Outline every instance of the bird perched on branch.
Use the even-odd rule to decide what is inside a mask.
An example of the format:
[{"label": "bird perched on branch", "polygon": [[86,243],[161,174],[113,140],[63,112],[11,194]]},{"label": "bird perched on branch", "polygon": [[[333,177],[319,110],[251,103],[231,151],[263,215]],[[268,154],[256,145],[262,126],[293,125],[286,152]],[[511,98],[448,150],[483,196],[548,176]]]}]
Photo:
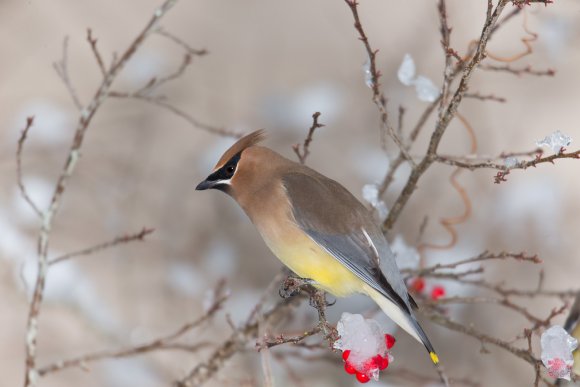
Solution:
[{"label": "bird perched on branch", "polygon": [[237,201],[255,225],[271,251],[289,268],[300,277],[310,280],[313,285],[338,297],[361,293],[370,296],[392,320],[425,346],[434,365],[439,363],[438,355],[414,315],[417,305],[408,292],[387,241],[368,210],[343,186],[305,166],[287,159],[265,147],[256,145],[264,139],[264,131],[256,131],[240,139],[224,153],[209,176],[197,186],[197,190],[215,189],[225,192]]}]

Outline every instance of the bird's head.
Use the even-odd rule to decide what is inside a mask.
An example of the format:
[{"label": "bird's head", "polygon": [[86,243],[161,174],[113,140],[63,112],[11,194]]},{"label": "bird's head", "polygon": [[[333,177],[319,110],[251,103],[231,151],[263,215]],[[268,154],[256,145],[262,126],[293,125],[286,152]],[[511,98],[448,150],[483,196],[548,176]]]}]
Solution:
[{"label": "bird's head", "polygon": [[264,139],[266,133],[262,130],[257,130],[241,138],[228,149],[221,157],[213,169],[210,175],[203,181],[197,185],[196,190],[216,189],[224,192],[235,198],[241,191],[247,189],[255,176],[259,174],[256,157],[263,152],[255,148],[267,149],[254,146]]}]

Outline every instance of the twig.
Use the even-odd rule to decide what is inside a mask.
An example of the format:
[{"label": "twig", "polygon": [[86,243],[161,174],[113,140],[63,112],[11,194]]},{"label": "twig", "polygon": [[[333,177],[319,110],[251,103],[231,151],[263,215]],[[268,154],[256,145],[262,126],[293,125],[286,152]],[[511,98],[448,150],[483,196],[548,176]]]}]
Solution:
[{"label": "twig", "polygon": [[460,158],[458,159],[448,156],[443,156],[437,155],[433,158],[437,162],[462,168],[472,171],[479,169],[493,169],[505,172],[508,172],[512,170],[522,169],[526,169],[530,167],[535,167],[539,164],[548,163],[554,164],[555,160],[564,159],[580,159],[580,150],[572,152],[566,152],[563,147],[560,152],[549,156],[541,157],[541,153],[537,154],[537,157],[528,161],[521,161],[512,166],[508,166],[504,164],[499,164],[492,160],[474,163],[466,161]]},{"label": "twig", "polygon": [[438,5],[438,11],[440,24],[441,42],[445,59],[443,84],[441,93],[442,97],[440,100],[439,109],[439,118],[441,119],[444,113],[444,109],[447,103],[448,93],[453,79],[452,74],[453,70],[452,65],[452,50],[450,50],[450,39],[451,29],[448,24],[446,5],[446,0],[439,0]]},{"label": "twig", "polygon": [[447,264],[436,264],[432,266],[415,270],[406,270],[401,272],[405,273],[409,273],[415,276],[421,277],[439,270],[450,269],[454,269],[460,266],[484,261],[495,260],[504,260],[513,259],[522,262],[528,262],[536,264],[539,264],[543,262],[537,255],[527,255],[523,252],[515,253],[509,252],[491,253],[485,250],[484,252],[475,257],[462,260]]},{"label": "twig", "polygon": [[150,93],[164,84],[173,80],[180,78],[184,74],[186,70],[192,62],[192,57],[190,53],[186,53],[179,67],[172,73],[160,78],[154,77],[144,86],[140,89],[133,93],[138,96],[146,96]]},{"label": "twig", "polygon": [[23,180],[22,165],[22,157],[23,147],[30,129],[34,123],[34,116],[29,116],[26,121],[26,125],[22,131],[17,144],[16,158],[17,168],[17,183],[20,190],[21,195],[35,213],[41,219],[43,218],[43,214],[28,193]]},{"label": "twig", "polygon": [[278,335],[273,338],[268,338],[261,341],[257,343],[258,350],[265,348],[270,348],[287,343],[296,344],[300,343],[307,338],[315,335],[321,332],[321,326],[317,326],[299,335],[294,335],[290,336],[282,334]]},{"label": "twig", "polygon": [[95,58],[95,59],[103,77],[107,77],[107,71],[102,58],[99,51],[97,47],[97,43],[98,39],[92,37],[92,31],[89,27],[89,29],[87,29],[87,40],[91,47],[91,49]]},{"label": "twig", "polygon": [[133,99],[163,108],[182,118],[194,127],[217,135],[238,138],[239,138],[244,134],[239,132],[230,130],[226,128],[213,126],[199,121],[191,115],[158,97],[146,96],[123,92],[111,91],[108,97]]},{"label": "twig", "polygon": [[[257,335],[259,323],[255,318],[252,322],[247,322],[234,331],[209,357],[206,361],[198,364],[184,377],[174,383],[174,386],[181,387],[200,386],[214,375],[233,356],[244,349],[248,342]],[[281,313],[292,304],[292,300],[279,300],[273,307],[263,314],[263,320],[267,321],[271,318]]]},{"label": "twig", "polygon": [[386,131],[409,162],[414,165],[414,163],[402,141],[395,132],[393,127],[389,122],[388,112],[386,106],[386,99],[381,90],[380,89],[379,79],[381,75],[376,66],[376,55],[379,50],[373,50],[370,44],[359,17],[358,10],[358,4],[357,0],[344,0],[350,9],[354,20],[354,26],[359,35],[359,39],[362,41],[368,56],[369,65],[369,69],[371,76],[371,81],[372,99],[380,114],[381,129]]},{"label": "twig", "polygon": [[527,350],[515,347],[506,341],[493,337],[478,331],[474,328],[469,326],[463,325],[441,314],[424,309],[419,312],[424,315],[432,321],[437,324],[447,328],[467,335],[477,339],[483,343],[488,343],[499,347],[511,353],[527,362],[533,366],[542,362]]},{"label": "twig", "polygon": [[193,57],[194,56],[203,56],[208,54],[210,52],[206,49],[195,49],[178,37],[172,34],[161,27],[160,27],[154,32],[168,39],[178,45]]},{"label": "twig", "polygon": [[[442,96],[439,96],[436,100],[429,105],[422,114],[414,127],[409,137],[409,147],[414,143],[429,118],[439,103]],[[395,174],[398,168],[405,160],[405,156],[401,150],[399,150],[399,153],[395,160],[389,165],[389,169],[379,188],[378,197],[381,198],[384,194],[392,182]]]},{"label": "twig", "polygon": [[318,119],[322,113],[316,111],[312,116],[313,121],[311,126],[309,129],[307,136],[304,141],[302,145],[302,152],[300,149],[300,144],[296,144],[292,146],[292,148],[297,156],[301,164],[305,163],[306,159],[310,153],[309,148],[310,144],[312,141],[314,132],[316,129],[324,127],[326,125],[318,123]]},{"label": "twig", "polygon": [[67,89],[72,100],[75,106],[78,110],[82,110],[82,103],[81,103],[75,88],[70,80],[70,76],[68,70],[68,36],[65,36],[63,40],[63,48],[61,60],[53,63],[53,67]]},{"label": "twig", "polygon": [[415,189],[419,179],[432,164],[436,157],[436,153],[440,142],[449,124],[454,117],[464,95],[467,91],[468,85],[474,70],[485,57],[485,50],[491,31],[505,7],[507,0],[499,0],[495,10],[491,11],[491,5],[488,5],[488,16],[484,24],[479,42],[474,55],[467,65],[464,71],[459,84],[445,112],[438,121],[430,139],[429,145],[425,156],[422,160],[412,171],[402,191],[392,207],[386,219],[383,223],[383,230],[390,230],[399,216]]},{"label": "twig", "polygon": [[478,92],[473,92],[475,93],[467,93],[463,96],[466,98],[475,99],[482,101],[492,101],[501,103],[505,103],[506,99],[503,97],[499,97],[493,94],[490,94],[484,95]]},{"label": "twig", "polygon": [[225,281],[219,281],[214,291],[214,296],[212,305],[208,308],[204,315],[194,320],[183,325],[174,332],[168,335],[155,339],[143,344],[118,350],[107,350],[95,352],[70,359],[56,362],[39,369],[38,374],[42,376],[67,368],[76,367],[86,368],[86,364],[97,361],[106,359],[131,357],[147,353],[152,351],[172,349],[183,350],[190,352],[194,352],[207,347],[209,343],[200,343],[193,345],[187,345],[179,343],[175,343],[174,341],[191,331],[199,327],[204,323],[211,319],[222,307],[228,297],[228,292],[225,291]]},{"label": "twig", "polygon": [[529,65],[525,67],[521,68],[514,68],[509,65],[498,65],[486,64],[484,65],[480,65],[480,69],[487,71],[504,72],[512,74],[518,76],[526,75],[541,76],[548,76],[553,77],[557,72],[553,69],[539,70],[535,70]]},{"label": "twig", "polygon": [[406,110],[404,106],[400,105],[398,111],[397,131],[397,135],[401,138],[403,137],[404,116],[406,112]]},{"label": "twig", "polygon": [[154,231],[154,229],[143,228],[142,230],[137,233],[120,236],[110,241],[99,244],[77,251],[65,254],[58,257],[52,259],[48,261],[48,264],[51,265],[73,258],[87,255],[91,255],[99,251],[134,241],[143,241],[146,236]]},{"label": "twig", "polygon": [[66,189],[68,181],[74,172],[80,156],[80,152],[86,132],[93,118],[106,98],[113,82],[129,60],[157,26],[160,20],[175,4],[178,0],[166,0],[154,13],[150,20],[141,32],[114,64],[103,79],[90,103],[82,109],[77,125],[72,143],[64,166],[57,180],[54,191],[47,210],[43,214],[41,228],[38,241],[38,266],[37,275],[28,313],[26,333],[25,387],[36,386],[39,376],[36,366],[36,359],[38,332],[38,319],[43,299],[48,265],[49,241],[53,222],[61,205],[62,197]]}]

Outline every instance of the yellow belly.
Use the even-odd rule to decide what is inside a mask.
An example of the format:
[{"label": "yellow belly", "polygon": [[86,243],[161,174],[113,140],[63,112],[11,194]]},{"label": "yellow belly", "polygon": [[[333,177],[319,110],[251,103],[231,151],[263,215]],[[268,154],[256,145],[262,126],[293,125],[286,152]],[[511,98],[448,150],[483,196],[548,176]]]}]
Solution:
[{"label": "yellow belly", "polygon": [[266,243],[275,255],[289,268],[300,277],[314,280],[317,287],[330,293],[338,297],[344,297],[361,291],[363,283],[360,279],[344,266],[335,258],[320,247],[305,234],[294,229],[295,232],[288,232],[284,235],[277,234],[273,239],[271,235],[262,234]]}]

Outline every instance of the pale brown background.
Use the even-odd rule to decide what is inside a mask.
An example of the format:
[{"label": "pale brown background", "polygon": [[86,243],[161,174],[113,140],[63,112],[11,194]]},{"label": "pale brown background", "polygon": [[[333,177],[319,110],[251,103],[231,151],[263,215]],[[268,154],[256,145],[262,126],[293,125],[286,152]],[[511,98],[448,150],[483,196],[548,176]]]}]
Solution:
[{"label": "pale brown background", "polygon": [[[69,188],[53,234],[53,255],[90,245],[145,226],[157,229],[146,241],[67,263],[50,273],[46,301],[41,314],[39,360],[41,364],[98,349],[119,347],[164,334],[200,314],[205,290],[222,277],[227,278],[233,294],[227,307],[234,321],[242,321],[280,264],[270,255],[241,211],[223,193],[194,191],[194,185],[206,175],[219,155],[232,141],[196,129],[170,113],[135,102],[109,100],[89,128],[81,162]],[[350,12],[342,1],[205,1],[181,1],[161,24],[196,48],[208,48],[211,54],[195,61],[185,76],[162,90],[172,101],[202,121],[242,131],[266,127],[270,132],[269,146],[292,158],[290,145],[302,139],[314,111],[320,111],[327,127],[317,132],[308,165],[338,180],[360,197],[362,185],[380,180],[386,170],[386,157],[378,145],[378,116],[363,78],[364,51],[354,32]],[[22,382],[27,299],[19,273],[30,279],[38,225],[16,192],[14,146],[27,115],[37,115],[25,152],[25,174],[34,198],[44,204],[64,159],[76,122],[76,111],[51,64],[61,56],[63,36],[69,35],[70,74],[83,102],[89,101],[100,75],[84,37],[91,26],[107,63],[114,51],[121,52],[147,21],[160,1],[30,1],[2,0],[0,12],[0,386],[16,386]],[[433,261],[466,258],[485,249],[536,252],[545,260],[547,288],[577,288],[580,269],[578,246],[580,219],[578,162],[567,160],[510,175],[507,183],[494,186],[491,170],[464,174],[461,179],[474,202],[474,215],[460,230],[460,244],[451,251],[429,256]],[[504,74],[477,72],[471,90],[508,98],[508,104],[467,100],[460,109],[477,131],[480,155],[533,149],[535,141],[558,129],[574,138],[573,149],[580,143],[580,2],[565,0],[549,7],[535,6],[529,14],[529,27],[540,34],[533,56],[523,59],[520,65],[557,69],[556,78],[516,77]],[[396,79],[396,70],[406,52],[414,56],[419,72],[441,83],[442,57],[435,2],[365,0],[360,12],[374,47],[379,48],[378,65],[392,112],[400,102],[407,107],[407,131],[426,105]],[[94,364],[89,373],[74,369],[42,379],[41,386],[164,386],[208,355],[164,352],[153,355]],[[495,351],[481,356],[478,342],[427,324],[450,375],[470,377],[487,385],[528,385],[532,379],[530,366]],[[436,218],[461,212],[460,204],[446,179],[451,169],[438,165],[424,177],[393,233],[414,242],[423,215]],[[164,38],[153,36],[125,69],[115,89],[130,90],[142,86],[152,76],[170,71],[181,62],[181,51]],[[448,1],[453,47],[460,51],[481,31],[486,1]],[[476,307],[454,310],[454,316],[504,338],[514,337],[524,326],[523,322],[499,308]],[[231,362],[210,385],[262,385],[258,356],[253,351]],[[337,363],[292,361],[308,386],[354,385]],[[433,375],[422,348],[401,332],[395,352],[396,364]],[[501,56],[522,50],[521,16],[495,37],[488,49]],[[535,287],[538,269],[509,264],[487,276],[507,279],[511,285]],[[468,150],[467,135],[456,121],[447,132],[441,148],[445,153],[462,154]],[[222,341],[230,332],[221,314],[211,328],[190,336],[190,340]],[[343,310],[362,311],[370,304],[359,299],[339,302],[331,311],[335,320]],[[448,236],[432,221],[425,238],[444,242]],[[282,367],[274,366],[276,385],[291,385]],[[389,206],[404,180],[401,175],[387,197]],[[449,294],[466,294],[467,289],[448,287]],[[294,326],[309,327],[311,323],[300,316]],[[555,305],[545,302],[536,313],[544,313]],[[425,140],[422,136],[414,153],[423,152]],[[309,307],[304,304],[297,314],[304,315]]]}]

